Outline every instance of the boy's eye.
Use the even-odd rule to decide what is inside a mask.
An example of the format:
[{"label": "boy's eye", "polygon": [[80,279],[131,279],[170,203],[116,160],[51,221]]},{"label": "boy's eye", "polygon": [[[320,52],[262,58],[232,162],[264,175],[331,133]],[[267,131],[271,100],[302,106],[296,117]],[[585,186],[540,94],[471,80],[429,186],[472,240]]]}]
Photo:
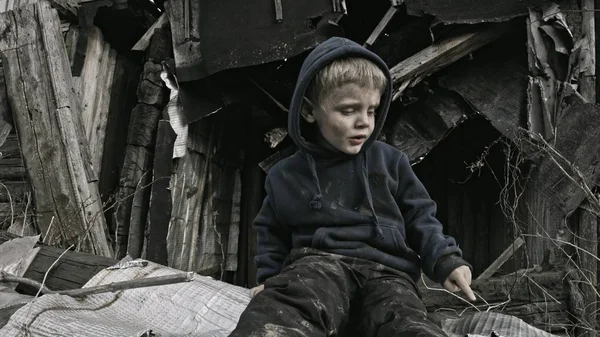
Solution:
[{"label": "boy's eye", "polygon": [[366,113],[368,113],[368,115],[375,115],[376,113],[376,111],[374,110],[370,110]]},{"label": "boy's eye", "polygon": [[349,115],[355,112],[355,110],[353,109],[345,109],[340,112],[344,113],[342,114]]}]

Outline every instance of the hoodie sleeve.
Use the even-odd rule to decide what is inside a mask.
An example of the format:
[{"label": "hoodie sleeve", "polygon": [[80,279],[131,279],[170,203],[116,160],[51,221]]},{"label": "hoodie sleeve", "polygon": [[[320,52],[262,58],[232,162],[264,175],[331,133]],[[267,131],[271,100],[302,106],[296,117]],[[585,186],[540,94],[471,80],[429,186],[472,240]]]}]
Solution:
[{"label": "hoodie sleeve", "polygon": [[267,197],[264,199],[262,207],[255,219],[253,225],[257,233],[257,254],[255,258],[255,262],[257,269],[257,281],[259,284],[264,283],[269,278],[278,274],[283,267],[284,262],[291,250],[291,233],[289,229],[279,222],[272,200],[272,196],[270,188],[269,179],[268,178],[265,186],[267,190]]},{"label": "hoodie sleeve", "polygon": [[436,210],[436,204],[431,198],[423,185],[414,173],[406,155],[402,154],[398,168],[399,180],[396,195],[396,200],[403,215],[408,244],[421,258],[423,272],[433,281],[443,283],[452,271],[456,268],[463,265],[471,267],[467,262],[462,259],[462,253],[453,238],[443,234],[443,228],[440,222],[435,218]]}]

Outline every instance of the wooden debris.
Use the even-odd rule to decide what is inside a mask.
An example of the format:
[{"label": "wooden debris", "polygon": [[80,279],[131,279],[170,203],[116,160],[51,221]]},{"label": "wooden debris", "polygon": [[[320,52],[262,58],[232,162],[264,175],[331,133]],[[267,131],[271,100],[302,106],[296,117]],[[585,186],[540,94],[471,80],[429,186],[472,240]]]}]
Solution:
[{"label": "wooden debris", "polygon": [[419,101],[404,108],[402,113],[394,119],[390,118],[389,123],[390,127],[386,134],[386,142],[391,145],[403,151],[409,158],[411,162],[418,162],[442,140],[452,130],[466,119],[470,111],[466,106],[461,98],[454,93],[441,89],[436,91]]},{"label": "wooden debris", "polygon": [[565,227],[565,219],[574,212],[588,195],[585,187],[598,180],[599,164],[595,156],[590,154],[595,153],[597,145],[600,141],[600,109],[597,105],[586,103],[578,94],[574,93],[565,97],[565,106],[557,123],[562,127],[550,149],[550,143],[541,144],[534,149],[543,157],[532,170],[525,181],[523,195],[519,203],[518,219],[528,226],[526,232],[532,234],[526,238],[529,263],[538,264],[542,262],[547,251],[557,244],[553,241],[560,235],[559,231]]},{"label": "wooden debris", "polygon": [[96,0],[92,1],[79,1],[78,20],[78,25],[80,29],[75,46],[75,50],[73,56],[71,69],[73,76],[80,76],[84,63],[88,42],[87,40],[94,26],[94,20],[97,10],[101,7],[112,6],[113,2],[110,0]]},{"label": "wooden debris", "polygon": [[235,171],[234,186],[232,198],[231,213],[229,228],[229,234],[226,259],[224,264],[227,271],[237,271],[238,267],[239,251],[238,251],[240,231],[241,201],[242,189],[241,174],[240,169]]},{"label": "wooden debris", "polygon": [[503,24],[496,24],[483,27],[475,27],[444,40],[435,43],[429,47],[401,62],[390,69],[393,82],[395,86],[393,98],[395,100],[400,97],[403,91],[408,87],[412,87],[426,77],[465,56],[495,40],[501,36],[508,30],[510,26]]},{"label": "wooden debris", "polygon": [[363,46],[367,47],[372,46],[379,37],[388,24],[392,19],[398,10],[397,6],[392,5],[378,24],[366,41]]},{"label": "wooden debris", "polygon": [[[120,176],[119,187],[116,196],[116,203],[114,225],[116,229],[116,239],[117,245],[116,258],[122,258],[128,253],[134,258],[140,257],[141,251],[141,246],[145,223],[145,212],[141,211],[133,213],[134,199],[142,198],[150,191],[149,187],[151,159],[154,143],[154,131],[161,113],[160,109],[144,104],[138,104],[133,110],[130,123],[130,133],[128,138],[124,161]],[[133,240],[136,251],[128,250],[128,242]]]},{"label": "wooden debris", "polygon": [[[561,94],[561,88],[565,82],[569,82],[568,75],[570,71],[568,62],[556,62],[551,60],[568,60],[573,44],[572,37],[567,24],[558,6],[553,3],[538,9],[530,9],[527,21],[527,43],[529,71],[530,75],[527,92],[527,129],[535,134],[540,134],[546,139],[550,139],[554,136]],[[550,43],[549,39],[554,47],[547,47]]]},{"label": "wooden debris", "polygon": [[0,16],[0,27],[9,34],[0,43],[9,99],[14,116],[25,163],[34,192],[34,196],[39,226],[47,242],[66,245],[74,244],[81,250],[105,256],[111,256],[112,252],[106,236],[107,229],[97,185],[89,160],[89,150],[83,134],[79,109],[72,90],[73,84],[57,14],[46,1],[38,4],[23,7]]},{"label": "wooden debris", "polygon": [[192,281],[194,277],[193,273],[184,273],[171,275],[167,275],[116,282],[103,285],[84,288],[54,291],[49,289],[39,282],[27,278],[15,276],[2,272],[0,272],[0,283],[7,282],[11,282],[22,283],[34,288],[41,289],[41,294],[55,294],[64,295],[72,297],[82,297],[97,294],[147,287],[173,284]]},{"label": "wooden debris", "polygon": [[483,272],[478,276],[476,280],[483,280],[489,278],[495,274],[498,270],[498,269],[502,267],[506,261],[511,258],[518,249],[524,244],[524,241],[520,236]]},{"label": "wooden debris", "polygon": [[[283,20],[283,11],[282,4],[281,0],[274,0],[275,12],[276,23],[281,23]],[[335,1],[334,2],[335,4]]]},{"label": "wooden debris", "polygon": [[97,175],[101,174],[106,128],[109,114],[110,98],[115,70],[117,57],[115,49],[110,48],[109,44],[104,41],[101,30],[94,26],[88,40],[88,45],[81,76],[73,76],[75,90],[78,94],[81,100],[83,124],[91,153],[93,167]]},{"label": "wooden debris", "polygon": [[170,217],[171,217],[172,201],[171,192],[169,188],[171,175],[172,165],[173,146],[175,141],[175,134],[168,121],[159,120],[157,135],[153,168],[153,173],[150,202],[146,232],[146,241],[142,257],[151,261],[165,265],[168,265],[167,239]]},{"label": "wooden debris", "polygon": [[591,336],[595,336],[598,327],[597,310],[599,297],[597,289],[598,281],[598,276],[597,272],[598,264],[598,220],[597,215],[587,210],[589,207],[589,201],[585,200],[578,211],[578,230],[575,242],[578,248],[577,254],[579,257],[578,262],[580,276],[581,280],[578,284],[583,296],[583,309],[581,316],[583,328],[580,335]]},{"label": "wooden debris", "polygon": [[168,266],[182,270],[193,270],[195,257],[197,250],[197,241],[200,231],[202,208],[209,163],[208,152],[212,147],[214,135],[207,120],[204,119],[190,124],[189,142],[197,144],[195,150],[189,149],[186,155],[176,161],[173,175],[172,175],[170,188],[172,196],[172,211],[167,240],[168,258]]},{"label": "wooden debris", "polygon": [[430,286],[439,290],[427,289],[420,283],[419,288],[428,311],[444,317],[454,317],[477,311],[485,311],[500,312],[510,315],[514,315],[522,319],[527,323],[542,329],[559,331],[566,327],[572,326],[567,314],[567,290],[563,284],[564,272],[545,272],[537,273],[519,272],[517,273],[495,278],[474,281],[471,286],[475,293],[485,300],[484,303],[479,297],[476,303],[469,303],[442,290],[437,286]]},{"label": "wooden debris", "polygon": [[[46,286],[54,290],[61,290],[79,288],[81,287],[101,270],[117,263],[118,261],[114,259],[81,252],[69,251],[56,247],[40,244],[39,251],[23,276],[23,277],[34,280],[42,283],[47,271]],[[0,230],[0,244],[18,237],[20,237]],[[24,286],[19,286],[18,291],[35,296],[37,289]],[[58,258],[63,252],[61,259],[55,264],[53,268],[49,271],[50,266],[56,262]]]},{"label": "wooden debris", "polygon": [[580,84],[580,92],[587,102],[596,103],[596,57],[595,4],[595,0],[581,0],[582,14],[582,23],[583,43],[580,58],[580,65],[581,76],[579,80]]},{"label": "wooden debris", "polygon": [[[161,64],[156,62],[157,58],[164,59],[168,57],[169,50],[167,46],[168,40],[164,38],[165,29],[155,31],[148,53],[154,55],[145,62],[141,80],[137,89],[138,103],[132,112],[130,123],[124,162],[120,175],[118,192],[116,192],[117,200],[116,212],[113,220],[117,239],[117,257],[121,258],[128,254],[133,258],[141,257],[142,252],[150,197],[152,177],[152,165],[157,125],[167,101],[160,75],[162,68]],[[159,55],[161,51],[166,54]]]},{"label": "wooden debris", "polygon": [[267,174],[271,168],[278,162],[292,155],[296,152],[297,148],[293,146],[290,146],[274,153],[259,163],[258,162],[258,166]]},{"label": "wooden debris", "polygon": [[147,49],[153,36],[156,29],[161,29],[165,27],[168,23],[168,17],[166,13],[163,13],[153,24],[148,30],[132,48],[132,50],[137,51],[143,51]]}]

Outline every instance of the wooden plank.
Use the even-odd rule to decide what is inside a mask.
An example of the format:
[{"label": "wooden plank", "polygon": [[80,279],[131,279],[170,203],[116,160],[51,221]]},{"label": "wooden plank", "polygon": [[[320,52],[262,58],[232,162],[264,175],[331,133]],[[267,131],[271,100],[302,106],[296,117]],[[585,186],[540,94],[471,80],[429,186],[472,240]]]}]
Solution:
[{"label": "wooden plank", "polygon": [[97,157],[103,153],[94,152],[92,145],[92,135],[96,118],[96,97],[98,93],[102,88],[99,84],[106,73],[102,67],[102,61],[104,50],[103,36],[99,28],[93,27],[92,31],[88,39],[88,43],[83,66],[80,76],[73,76],[74,88],[80,100],[82,113],[81,116],[86,139],[92,155],[92,165],[97,174],[98,164],[101,159]]},{"label": "wooden plank", "polygon": [[111,98],[112,89],[116,67],[117,54],[116,50],[110,48],[109,44],[105,43],[104,47],[105,51],[101,67],[105,72],[104,81],[98,84],[100,87],[97,95],[96,104],[96,109],[93,123],[89,136],[89,141],[90,153],[94,154],[92,158],[93,167],[94,167],[99,177],[101,173],[104,150],[108,119],[110,114]]},{"label": "wooden plank", "polygon": [[598,254],[598,219],[594,214],[586,210],[590,205],[587,199],[578,211],[578,230],[576,243],[579,248],[578,252],[579,260],[579,270],[581,274],[581,280],[579,286],[583,295],[583,311],[580,318],[583,326],[579,331],[580,335],[590,337],[597,336],[598,320],[597,321],[598,294],[597,290],[598,278],[597,272],[598,264],[597,258]]},{"label": "wooden plank", "polygon": [[436,72],[463,57],[499,38],[511,27],[505,24],[494,24],[484,27],[471,28],[466,31],[435,43],[429,47],[399,63],[390,69],[393,82],[396,88],[394,89],[393,100],[397,99],[407,87],[413,86],[419,82],[424,78]]},{"label": "wooden plank", "polygon": [[238,271],[238,251],[240,228],[241,206],[241,196],[242,192],[241,173],[239,169],[235,171],[234,188],[232,199],[231,215],[228,241],[227,254],[225,265],[225,269],[228,271]]},{"label": "wooden plank", "polygon": [[362,46],[368,47],[373,45],[387,26],[394,16],[398,10],[397,6],[392,5],[375,28],[366,41]]},{"label": "wooden plank", "polygon": [[[209,167],[208,152],[201,153],[189,147],[185,156],[176,161],[176,167],[171,178],[172,203],[173,207],[167,240],[167,244],[169,260],[169,266],[175,268],[183,270],[194,270],[195,257],[198,250],[197,243],[200,232],[203,203]],[[206,118],[190,124],[188,142],[207,142],[206,148],[210,150],[214,134],[211,130],[211,125]]]},{"label": "wooden plank", "polygon": [[524,241],[520,236],[483,272],[478,276],[476,280],[481,280],[489,278],[494,275],[494,273],[498,271],[498,269],[502,267],[506,261],[511,258],[518,249],[524,244]]},{"label": "wooden plank", "polygon": [[124,55],[117,55],[117,61],[110,98],[110,104],[109,109],[110,113],[108,117],[104,145],[104,152],[102,156],[102,166],[99,177],[99,189],[105,205],[105,214],[112,232],[114,232],[115,227],[113,222],[114,214],[115,193],[119,185],[119,175],[123,165],[127,144],[127,133],[131,114],[137,103],[137,99],[135,94],[139,80],[141,69],[137,64],[131,62]]},{"label": "wooden plank", "polygon": [[276,21],[277,23],[281,23],[283,20],[283,9],[281,0],[274,0],[275,14]]},{"label": "wooden plank", "polygon": [[[115,256],[122,259],[128,253],[127,248],[130,237],[131,219],[134,196],[145,193],[140,183],[147,172],[151,156],[147,147],[128,144],[126,149],[125,158],[121,172],[118,189],[116,193],[115,208],[113,223],[116,235],[116,249]],[[135,223],[133,231],[135,235],[139,235],[141,231],[139,228],[139,222],[134,219]]]},{"label": "wooden plank", "polygon": [[171,216],[172,201],[171,192],[169,188],[171,175],[173,148],[176,136],[168,121],[163,120],[159,121],[153,167],[153,181],[150,200],[147,227],[147,241],[143,255],[148,260],[165,265],[168,265],[167,242],[168,229]]},{"label": "wooden plank", "polygon": [[[80,29],[80,28],[75,26],[70,28],[65,37],[65,47],[66,45],[67,54],[69,58],[70,65],[72,68],[75,57],[76,49],[76,45],[79,37]],[[77,85],[75,89],[76,90],[78,90]]]},{"label": "wooden plank", "polygon": [[106,236],[106,225],[96,181],[90,173],[89,150],[83,136],[79,117],[80,111],[73,93],[73,83],[57,14],[46,1],[0,15],[0,26],[8,35],[0,43],[9,98],[30,181],[33,187],[38,223],[47,242],[63,245],[75,244],[77,249],[107,256],[113,255]]},{"label": "wooden plank", "polygon": [[583,44],[580,59],[580,69],[582,73],[580,80],[580,90],[583,97],[585,98],[587,102],[596,103],[596,54],[595,21],[595,5],[594,0],[581,0],[582,14],[582,22]]},{"label": "wooden plank", "polygon": [[[119,262],[114,259],[81,252],[67,251],[48,274],[45,285],[52,290],[63,290],[80,288],[96,274],[103,269]],[[50,267],[65,250],[60,248],[41,244],[37,244],[40,250],[25,273],[24,277],[32,279],[41,283]],[[17,235],[11,234],[4,231],[0,231],[0,244],[7,241],[18,237]],[[22,285],[18,287],[18,291],[31,295],[35,295],[38,290]]]},{"label": "wooden plank", "polygon": [[147,49],[150,43],[152,36],[154,35],[155,29],[160,29],[165,27],[169,21],[168,20],[168,15],[164,12],[152,25],[140,39],[132,48],[133,51],[143,51]]},{"label": "wooden plank", "polygon": [[[150,168],[153,144],[153,133],[162,112],[155,107],[142,104],[138,104],[133,110],[130,125],[130,132],[128,136],[124,162],[120,175],[119,183],[119,187],[116,193],[116,200],[117,204],[115,212],[114,225],[116,229],[117,251],[117,257],[121,258],[125,256],[127,252],[127,244],[130,239],[130,229],[133,198],[139,193],[144,194],[150,192],[145,184],[140,184]],[[136,227],[134,233],[137,235],[144,231]],[[139,226],[139,221],[134,219],[136,226]]]},{"label": "wooden plank", "polygon": [[147,151],[143,151],[147,156],[144,160],[146,170],[141,172],[142,174],[139,179],[135,188],[132,199],[130,216],[128,242],[127,243],[127,251],[128,255],[135,259],[141,257],[144,240],[144,233],[146,225],[151,186],[151,177],[152,179],[151,169],[152,155]]}]

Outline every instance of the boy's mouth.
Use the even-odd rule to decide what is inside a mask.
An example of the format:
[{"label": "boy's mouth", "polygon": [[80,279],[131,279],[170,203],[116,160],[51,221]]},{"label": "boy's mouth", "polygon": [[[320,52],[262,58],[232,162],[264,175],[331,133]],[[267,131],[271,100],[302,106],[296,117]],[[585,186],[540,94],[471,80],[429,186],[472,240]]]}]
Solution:
[{"label": "boy's mouth", "polygon": [[357,136],[349,137],[350,143],[354,145],[358,145],[364,142],[366,139],[367,138],[366,135],[359,135]]}]

